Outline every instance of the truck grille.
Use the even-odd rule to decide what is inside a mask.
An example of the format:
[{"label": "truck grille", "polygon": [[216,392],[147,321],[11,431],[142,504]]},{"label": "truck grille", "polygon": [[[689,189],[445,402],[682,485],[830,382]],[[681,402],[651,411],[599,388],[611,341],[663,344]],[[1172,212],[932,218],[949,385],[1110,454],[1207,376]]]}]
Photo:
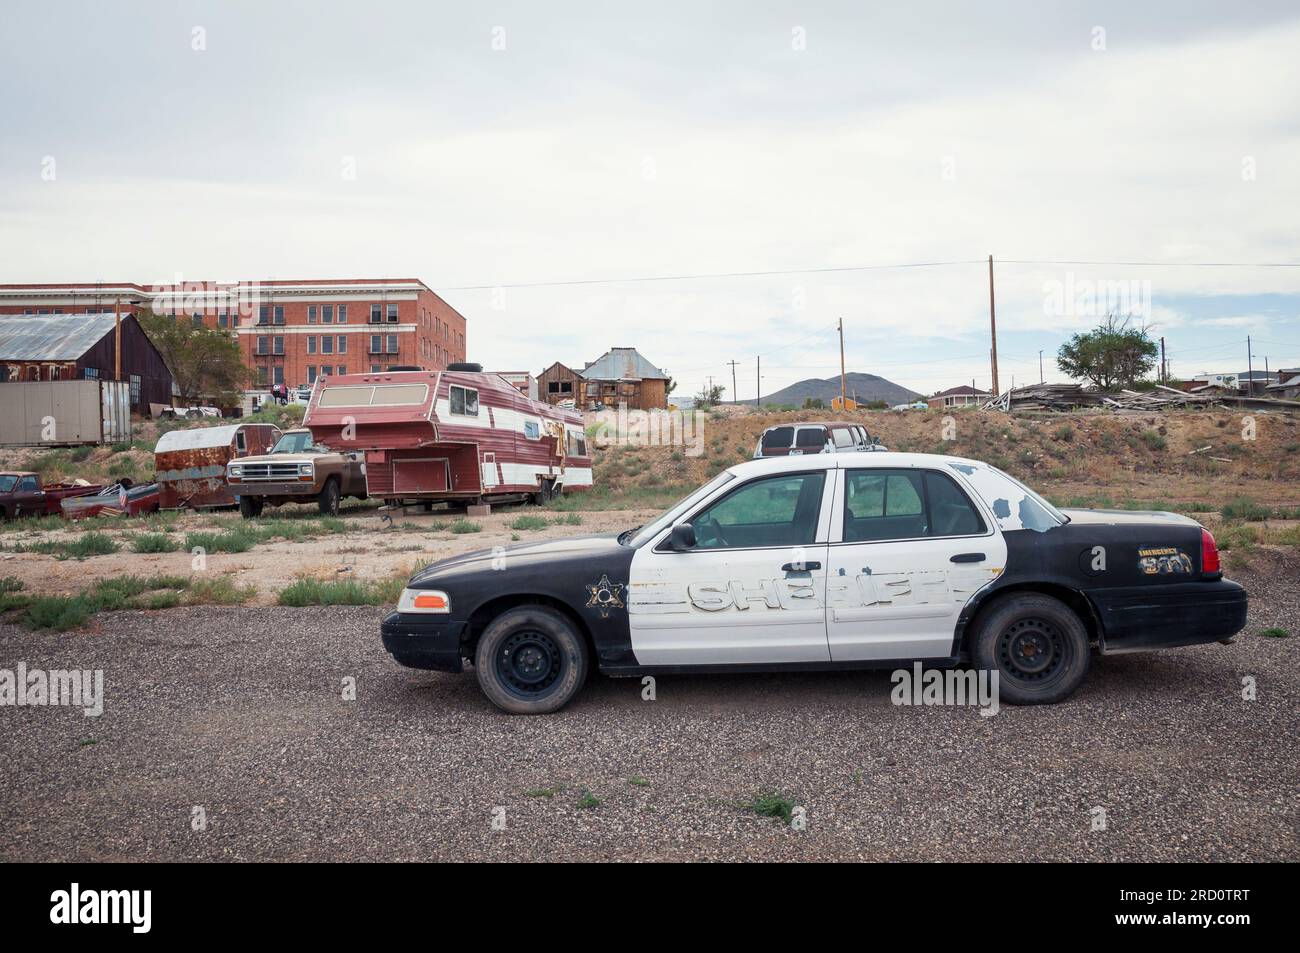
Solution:
[{"label": "truck grille", "polygon": [[279,481],[296,479],[298,472],[298,463],[259,463],[242,465],[241,477],[243,481]]}]

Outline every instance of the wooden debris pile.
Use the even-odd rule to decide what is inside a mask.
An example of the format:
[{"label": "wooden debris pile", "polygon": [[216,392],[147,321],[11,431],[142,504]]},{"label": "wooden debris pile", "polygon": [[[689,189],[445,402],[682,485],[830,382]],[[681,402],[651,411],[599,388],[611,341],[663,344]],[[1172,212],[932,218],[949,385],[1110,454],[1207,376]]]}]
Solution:
[{"label": "wooden debris pile", "polygon": [[1237,396],[1220,393],[1206,394],[1192,393],[1161,385],[1150,391],[1121,390],[1113,393],[1086,388],[1079,384],[1030,384],[1003,393],[983,404],[984,409],[1005,411],[1016,410],[1035,410],[1066,411],[1088,408],[1096,408],[1136,412],[1161,412],[1165,410],[1232,406],[1259,409],[1300,410],[1300,402],[1261,397]]}]

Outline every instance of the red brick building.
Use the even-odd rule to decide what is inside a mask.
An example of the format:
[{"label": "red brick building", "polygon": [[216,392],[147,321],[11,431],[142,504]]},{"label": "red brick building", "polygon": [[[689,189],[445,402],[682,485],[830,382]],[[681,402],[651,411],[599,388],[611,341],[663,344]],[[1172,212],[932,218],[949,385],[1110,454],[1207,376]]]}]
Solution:
[{"label": "red brick building", "polygon": [[310,385],[322,374],[375,372],[402,365],[436,370],[466,359],[466,319],[418,279],[332,279],[249,282],[180,282],[169,285],[142,285],[126,282],[0,285],[0,314],[42,315],[112,313],[119,300],[125,314],[150,306],[158,313],[228,331],[238,339],[250,376],[249,387],[261,389],[272,384]]}]

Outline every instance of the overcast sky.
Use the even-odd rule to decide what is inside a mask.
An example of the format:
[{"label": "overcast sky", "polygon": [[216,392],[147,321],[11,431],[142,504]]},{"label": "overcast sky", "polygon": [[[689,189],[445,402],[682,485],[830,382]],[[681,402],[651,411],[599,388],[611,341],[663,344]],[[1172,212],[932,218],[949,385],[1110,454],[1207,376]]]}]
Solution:
[{"label": "overcast sky", "polygon": [[[1033,264],[1015,261],[1300,263],[1300,13],[1294,3],[850,3],[623,4],[382,2],[360,3],[155,2],[7,4],[1,33],[0,282],[418,276],[467,316],[470,358],[495,369],[541,369],[557,359],[579,367],[611,346],[636,346],[693,394],[709,374],[730,388],[729,360],[738,360],[739,397],[753,399],[756,355],[763,354],[764,394],[802,378],[838,374],[837,318],[845,320],[849,370],[877,373],[923,392],[989,378],[987,254],[996,259],[1001,385],[1036,380],[1065,336],[1098,320],[1088,291],[1100,287],[1166,337],[1174,374],[1245,370],[1249,333],[1257,366],[1300,366],[1300,268]],[[543,283],[738,273],[795,273],[538,286]],[[954,261],[932,267],[819,270]]]}]

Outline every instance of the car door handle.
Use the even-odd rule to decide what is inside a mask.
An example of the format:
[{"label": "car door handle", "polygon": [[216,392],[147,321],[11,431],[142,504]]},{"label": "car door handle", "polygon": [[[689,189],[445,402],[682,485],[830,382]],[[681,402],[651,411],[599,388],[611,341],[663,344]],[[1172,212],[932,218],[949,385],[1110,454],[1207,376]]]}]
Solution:
[{"label": "car door handle", "polygon": [[786,563],[780,568],[786,573],[792,572],[813,571],[821,569],[821,562],[817,561],[794,563]]},{"label": "car door handle", "polygon": [[971,553],[964,553],[953,555],[950,560],[952,563],[971,563],[984,561],[986,557],[984,553],[973,552]]}]

